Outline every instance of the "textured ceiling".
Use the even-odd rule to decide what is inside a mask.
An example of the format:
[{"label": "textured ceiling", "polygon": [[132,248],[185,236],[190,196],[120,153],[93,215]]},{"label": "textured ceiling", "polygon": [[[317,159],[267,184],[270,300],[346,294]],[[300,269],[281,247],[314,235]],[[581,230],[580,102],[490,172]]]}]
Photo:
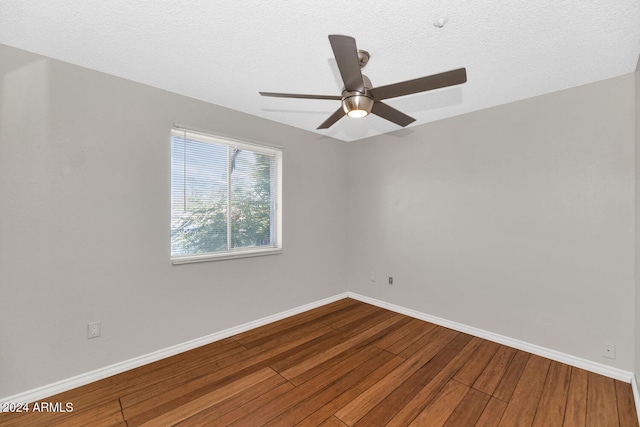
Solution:
[{"label": "textured ceiling", "polygon": [[[355,36],[358,48],[370,51],[371,59],[364,71],[375,87],[463,67],[467,68],[468,82],[462,85],[389,100],[388,104],[418,119],[411,126],[634,72],[640,55],[640,0],[567,0],[539,2],[529,0],[443,1],[428,0],[384,1],[284,1],[264,0],[134,1],[114,0],[16,1],[0,0],[0,43],[13,46],[346,141],[355,140],[401,129],[396,125],[372,115],[362,119],[343,118],[327,131],[314,129],[339,107],[339,101],[267,98],[257,95],[261,91],[339,95],[342,85],[327,36],[334,33]],[[441,29],[433,23],[444,16],[449,20]]]}]

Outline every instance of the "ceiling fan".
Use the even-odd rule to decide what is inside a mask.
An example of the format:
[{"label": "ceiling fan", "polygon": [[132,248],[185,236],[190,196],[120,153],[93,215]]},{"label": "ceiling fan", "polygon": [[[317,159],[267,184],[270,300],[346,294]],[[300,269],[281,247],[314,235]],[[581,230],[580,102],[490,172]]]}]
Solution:
[{"label": "ceiling fan", "polygon": [[374,88],[369,78],[362,74],[361,70],[367,63],[370,56],[368,52],[357,49],[354,37],[339,35],[329,35],[329,39],[344,85],[341,96],[300,94],[265,92],[259,92],[261,96],[289,98],[339,100],[343,105],[316,129],[327,129],[345,115],[354,118],[364,117],[372,113],[403,127],[416,120],[381,101],[387,99],[465,83],[467,80],[465,67],[433,75]]}]

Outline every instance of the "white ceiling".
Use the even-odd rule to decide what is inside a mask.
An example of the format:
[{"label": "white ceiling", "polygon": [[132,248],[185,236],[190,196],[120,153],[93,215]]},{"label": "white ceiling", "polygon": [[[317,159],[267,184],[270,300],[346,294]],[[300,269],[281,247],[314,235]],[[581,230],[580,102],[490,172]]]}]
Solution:
[{"label": "white ceiling", "polygon": [[[316,131],[316,127],[340,106],[338,101],[269,98],[258,96],[259,91],[340,95],[342,84],[327,36],[332,33],[354,36],[359,49],[370,51],[371,59],[364,71],[375,87],[466,66],[469,81],[462,85],[389,100],[389,104],[417,119],[413,126],[575,86],[634,72],[640,55],[640,0],[560,0],[556,1],[506,0],[465,1],[461,0],[350,1],[198,0],[189,1],[163,0],[146,1],[116,0],[14,1],[0,0],[0,43],[13,46],[346,141],[355,140],[401,129],[396,125],[372,115],[362,119],[344,118],[328,130]],[[445,16],[449,21],[440,29],[433,22]]]}]

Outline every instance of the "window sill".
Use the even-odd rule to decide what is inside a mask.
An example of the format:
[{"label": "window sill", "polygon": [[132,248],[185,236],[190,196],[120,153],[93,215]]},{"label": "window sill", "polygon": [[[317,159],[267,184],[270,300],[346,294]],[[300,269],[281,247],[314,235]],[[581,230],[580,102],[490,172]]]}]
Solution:
[{"label": "window sill", "polygon": [[171,261],[173,265],[213,261],[234,259],[252,257],[281,254],[283,252],[282,248],[270,248],[268,249],[240,250],[232,252],[218,253],[211,253],[196,255],[192,255],[171,257]]}]

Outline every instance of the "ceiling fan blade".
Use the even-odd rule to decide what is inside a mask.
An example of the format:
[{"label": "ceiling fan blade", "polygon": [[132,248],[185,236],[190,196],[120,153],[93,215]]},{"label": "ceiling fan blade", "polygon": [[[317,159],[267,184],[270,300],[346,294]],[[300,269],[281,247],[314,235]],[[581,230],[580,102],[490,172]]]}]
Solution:
[{"label": "ceiling fan blade", "polygon": [[465,68],[458,69],[424,77],[397,83],[374,88],[369,91],[373,96],[375,100],[382,100],[431,90],[465,83],[467,81],[466,70]]},{"label": "ceiling fan blade", "polygon": [[341,76],[347,91],[353,91],[364,92],[364,84],[360,67],[355,39],[353,37],[340,35],[328,35]]},{"label": "ceiling fan blade", "polygon": [[371,112],[402,127],[404,127],[411,123],[415,121],[415,119],[386,104],[378,101],[374,103],[374,104]]},{"label": "ceiling fan blade", "polygon": [[283,93],[263,92],[259,92],[260,95],[270,97],[292,98],[311,99],[335,100],[339,100],[343,99],[339,96],[321,95],[297,94]]},{"label": "ceiling fan blade", "polygon": [[345,113],[341,106],[339,109],[334,112],[331,116],[320,125],[317,129],[326,129],[333,125],[334,124],[341,118],[345,115]]}]

